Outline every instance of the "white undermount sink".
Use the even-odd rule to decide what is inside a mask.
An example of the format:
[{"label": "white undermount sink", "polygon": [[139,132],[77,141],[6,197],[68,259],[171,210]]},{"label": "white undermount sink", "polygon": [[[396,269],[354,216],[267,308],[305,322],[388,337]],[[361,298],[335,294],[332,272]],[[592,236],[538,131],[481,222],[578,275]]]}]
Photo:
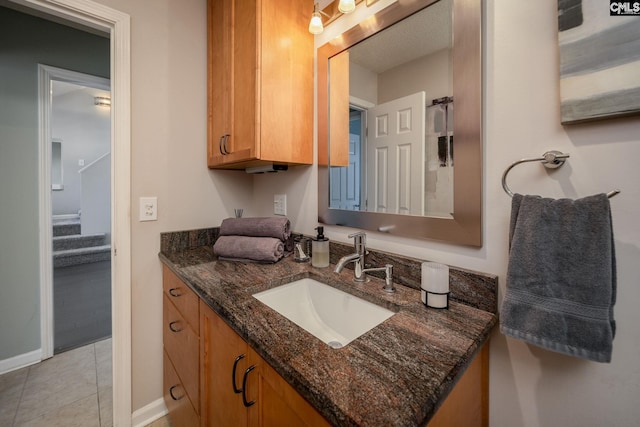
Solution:
[{"label": "white undermount sink", "polygon": [[257,299],[298,325],[332,347],[341,348],[392,316],[394,312],[322,283],[310,278],[305,278],[252,295]]}]

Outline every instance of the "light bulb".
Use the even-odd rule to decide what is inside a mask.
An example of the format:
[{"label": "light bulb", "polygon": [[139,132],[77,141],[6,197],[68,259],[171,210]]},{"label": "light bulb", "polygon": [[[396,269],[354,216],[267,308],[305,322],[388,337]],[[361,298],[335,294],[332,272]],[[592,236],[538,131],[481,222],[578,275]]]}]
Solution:
[{"label": "light bulb", "polygon": [[355,4],[355,0],[340,0],[338,8],[341,13],[345,14],[350,13],[354,11],[356,6]]},{"label": "light bulb", "polygon": [[318,12],[314,12],[312,15],[309,25],[308,29],[310,33],[315,34],[321,34],[323,31],[323,26],[320,14]]}]

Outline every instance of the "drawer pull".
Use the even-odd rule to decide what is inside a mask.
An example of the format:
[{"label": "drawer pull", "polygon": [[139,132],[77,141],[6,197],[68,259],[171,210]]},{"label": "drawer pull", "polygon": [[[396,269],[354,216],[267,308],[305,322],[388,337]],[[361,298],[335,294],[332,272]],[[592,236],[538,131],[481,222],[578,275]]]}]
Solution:
[{"label": "drawer pull", "polygon": [[232,374],[232,385],[234,393],[238,394],[242,392],[243,390],[236,387],[236,381],[235,383],[236,375],[236,371],[238,362],[243,359],[246,355],[242,354],[237,357],[236,358],[233,365]]},{"label": "drawer pull", "polygon": [[167,292],[173,297],[179,297],[183,294],[181,293],[180,293],[178,288],[172,288]]},{"label": "drawer pull", "polygon": [[251,365],[245,372],[243,377],[242,396],[243,403],[245,407],[249,407],[255,404],[255,400],[249,401],[247,401],[246,394],[246,385],[248,374],[256,367],[255,365]]},{"label": "drawer pull", "polygon": [[173,385],[169,390],[169,392],[170,396],[173,400],[178,401],[185,397],[183,396],[185,395],[184,392],[181,396],[177,397],[175,396],[173,392],[174,390],[175,389],[179,387],[179,385]]},{"label": "drawer pull", "polygon": [[174,326],[174,325],[179,323],[181,321],[173,321],[169,323],[169,329],[173,332],[177,333],[182,331],[184,329],[179,329]]}]

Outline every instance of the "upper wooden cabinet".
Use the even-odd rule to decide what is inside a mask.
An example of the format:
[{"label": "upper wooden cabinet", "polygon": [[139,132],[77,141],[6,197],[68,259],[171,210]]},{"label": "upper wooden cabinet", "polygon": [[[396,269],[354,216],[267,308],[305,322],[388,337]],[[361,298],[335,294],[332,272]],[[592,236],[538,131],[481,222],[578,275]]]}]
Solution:
[{"label": "upper wooden cabinet", "polygon": [[208,0],[208,168],[241,169],[268,164],[311,164],[313,160],[313,37],[308,31],[308,20],[314,4],[310,1],[290,0]]}]

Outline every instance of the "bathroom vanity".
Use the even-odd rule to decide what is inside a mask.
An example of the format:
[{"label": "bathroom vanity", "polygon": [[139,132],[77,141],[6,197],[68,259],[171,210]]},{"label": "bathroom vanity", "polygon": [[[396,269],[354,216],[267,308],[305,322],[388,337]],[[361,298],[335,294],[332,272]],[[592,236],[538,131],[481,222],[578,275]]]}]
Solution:
[{"label": "bathroom vanity", "polygon": [[[165,399],[174,425],[382,425],[477,426],[488,425],[488,338],[496,320],[496,313],[452,299],[449,310],[428,309],[421,303],[419,290],[398,283],[394,295],[382,292],[384,281],[376,278],[365,284],[354,284],[350,269],[337,274],[330,269],[315,269],[307,263],[295,263],[290,257],[271,265],[218,261],[207,242],[199,247],[194,241],[203,240],[202,233],[182,239],[187,245],[166,244],[172,238],[163,235],[162,253],[164,287]],[[311,278],[393,311],[394,315],[340,349],[331,347],[253,297],[257,293],[306,277]],[[174,336],[185,332],[190,335],[178,345]],[[190,300],[188,309],[179,308],[182,298]]]}]

